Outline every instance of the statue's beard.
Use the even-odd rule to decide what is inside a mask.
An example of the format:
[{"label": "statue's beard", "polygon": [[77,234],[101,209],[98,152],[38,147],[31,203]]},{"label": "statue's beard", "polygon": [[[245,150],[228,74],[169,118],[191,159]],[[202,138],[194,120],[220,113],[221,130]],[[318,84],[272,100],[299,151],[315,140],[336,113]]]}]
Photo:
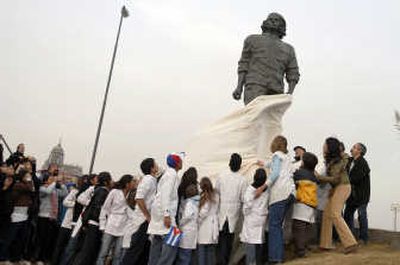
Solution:
[{"label": "statue's beard", "polygon": [[279,27],[281,26],[276,26],[268,24],[267,25],[264,29],[264,32],[268,32],[275,35],[279,36],[281,39],[284,35],[285,37],[285,32]]}]

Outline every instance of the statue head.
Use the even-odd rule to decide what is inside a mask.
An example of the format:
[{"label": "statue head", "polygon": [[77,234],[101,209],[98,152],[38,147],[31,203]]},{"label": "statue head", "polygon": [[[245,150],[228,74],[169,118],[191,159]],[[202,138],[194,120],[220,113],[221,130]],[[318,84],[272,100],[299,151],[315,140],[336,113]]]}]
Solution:
[{"label": "statue head", "polygon": [[281,15],[277,13],[270,13],[267,18],[268,19],[264,20],[261,26],[263,33],[268,32],[276,35],[280,38],[283,38],[286,34],[286,24],[285,20],[282,15]]}]

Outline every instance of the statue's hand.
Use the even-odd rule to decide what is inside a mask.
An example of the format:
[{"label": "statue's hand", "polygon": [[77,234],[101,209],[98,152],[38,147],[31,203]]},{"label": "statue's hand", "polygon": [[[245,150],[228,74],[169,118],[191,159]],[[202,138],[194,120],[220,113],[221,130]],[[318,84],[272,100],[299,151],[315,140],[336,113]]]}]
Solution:
[{"label": "statue's hand", "polygon": [[240,100],[241,98],[242,90],[240,88],[236,88],[233,93],[233,95],[232,93],[234,99],[236,100]]}]

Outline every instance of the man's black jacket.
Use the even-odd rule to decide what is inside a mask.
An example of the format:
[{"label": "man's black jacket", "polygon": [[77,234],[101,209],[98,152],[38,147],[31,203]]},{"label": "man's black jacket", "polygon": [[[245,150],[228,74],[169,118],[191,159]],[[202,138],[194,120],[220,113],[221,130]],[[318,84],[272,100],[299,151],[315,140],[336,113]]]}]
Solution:
[{"label": "man's black jacket", "polygon": [[349,175],[352,191],[350,196],[348,200],[347,199],[347,204],[355,206],[360,206],[368,203],[370,199],[370,169],[368,164],[364,157],[360,157],[356,160],[351,158],[349,162]]}]

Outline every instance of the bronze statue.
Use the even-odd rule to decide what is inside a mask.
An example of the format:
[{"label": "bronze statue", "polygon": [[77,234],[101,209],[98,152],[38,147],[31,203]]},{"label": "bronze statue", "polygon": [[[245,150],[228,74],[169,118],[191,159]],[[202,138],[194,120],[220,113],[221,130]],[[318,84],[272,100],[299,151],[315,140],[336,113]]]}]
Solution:
[{"label": "bronze statue", "polygon": [[281,40],[286,34],[286,23],[283,17],[277,13],[271,13],[261,26],[262,34],[256,34],[248,36],[244,42],[244,46],[238,68],[238,84],[233,93],[234,100],[240,100],[244,85],[244,100],[245,106],[258,96],[263,95],[283,94],[285,92],[283,79],[285,76],[289,87],[287,93],[292,94],[298,81],[300,76],[296,58],[294,48]]}]

